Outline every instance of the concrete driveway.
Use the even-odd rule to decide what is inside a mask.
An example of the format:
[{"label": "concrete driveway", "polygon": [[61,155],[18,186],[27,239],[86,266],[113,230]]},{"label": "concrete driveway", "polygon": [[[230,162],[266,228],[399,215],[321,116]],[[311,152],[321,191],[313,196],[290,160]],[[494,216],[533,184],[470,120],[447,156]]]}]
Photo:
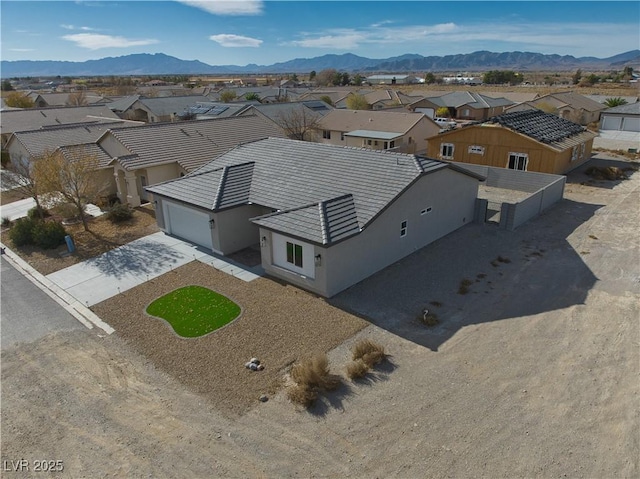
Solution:
[{"label": "concrete driveway", "polygon": [[48,275],[48,279],[86,306],[91,306],[157,277],[194,260],[200,261],[245,281],[252,281],[262,274],[261,268],[250,268],[227,260],[186,241],[159,232],[139,239],[94,258]]}]

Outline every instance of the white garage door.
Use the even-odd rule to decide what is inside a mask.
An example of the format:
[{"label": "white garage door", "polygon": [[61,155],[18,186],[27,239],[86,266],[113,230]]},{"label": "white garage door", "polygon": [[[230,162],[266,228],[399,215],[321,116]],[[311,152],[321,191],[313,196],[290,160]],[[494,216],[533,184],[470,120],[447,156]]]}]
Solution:
[{"label": "white garage door", "polygon": [[602,123],[602,129],[605,130],[619,130],[621,129],[622,119],[621,117],[605,116]]},{"label": "white garage door", "polygon": [[625,117],[622,126],[622,130],[625,131],[636,132],[640,132],[640,118]]},{"label": "white garage door", "polygon": [[165,201],[163,205],[165,210],[165,225],[167,232],[174,235],[187,240],[212,250],[212,236],[209,221],[209,217],[207,214],[193,210],[193,209]]}]

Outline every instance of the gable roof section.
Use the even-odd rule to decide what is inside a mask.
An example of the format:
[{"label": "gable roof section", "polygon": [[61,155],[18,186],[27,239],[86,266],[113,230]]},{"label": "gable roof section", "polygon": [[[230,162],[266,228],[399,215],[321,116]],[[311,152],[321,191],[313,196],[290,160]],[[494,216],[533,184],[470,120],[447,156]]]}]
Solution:
[{"label": "gable roof section", "polygon": [[15,132],[9,140],[8,145],[15,141],[20,142],[29,153],[33,157],[41,155],[47,150],[52,151],[63,146],[84,144],[88,143],[95,142],[107,131],[111,128],[118,126],[125,130],[138,128],[141,123],[135,122],[130,122],[120,121],[101,124],[88,124],[80,126],[67,126],[20,132]]},{"label": "gable roof section", "polygon": [[587,130],[580,125],[552,114],[546,113],[536,109],[506,113],[491,118],[482,124],[496,124],[529,137],[539,142],[555,148],[559,150],[563,150],[567,148],[583,142],[598,135]]},{"label": "gable roof section", "polygon": [[20,131],[27,131],[47,127],[56,127],[64,125],[79,123],[94,123],[114,121],[119,121],[118,116],[114,113],[105,105],[97,105],[93,106],[70,107],[54,108],[28,109],[11,110],[2,112],[2,120],[0,124],[0,131],[2,134]]},{"label": "gable roof section", "polygon": [[561,92],[559,93],[553,93],[542,96],[536,99],[535,102],[542,102],[546,99],[552,98],[565,104],[569,105],[574,108],[592,112],[603,110],[607,108],[606,106],[583,95],[573,92]]},{"label": "gable roof section", "polygon": [[630,103],[609,108],[601,113],[605,114],[613,113],[617,114],[621,114],[640,115],[640,102],[633,102],[635,103]]},{"label": "gable roof section", "polygon": [[149,124],[133,129],[112,129],[109,133],[129,151],[128,155],[117,158],[124,169],[133,170],[176,162],[188,172],[194,171],[242,142],[253,141],[269,137],[284,137],[283,131],[275,124],[257,116],[243,116],[172,123]]},{"label": "gable roof section", "polygon": [[[320,244],[330,244],[358,233],[421,176],[450,167],[447,163],[406,154],[358,148],[352,148],[277,138],[271,138],[238,146],[190,175],[146,188],[151,193],[185,202],[214,211],[243,204],[254,204],[274,209],[278,212],[253,219],[255,224]],[[476,178],[480,177],[464,172],[460,172]]]},{"label": "gable roof section", "polygon": [[412,128],[421,120],[426,117],[423,113],[377,111],[369,110],[353,110],[335,109],[325,115],[319,122],[319,128],[329,130],[348,132],[359,130],[382,131],[404,134]]},{"label": "gable roof section", "polygon": [[458,108],[462,106],[468,106],[477,109],[482,109],[494,107],[512,105],[514,102],[502,97],[496,98],[483,95],[478,93],[466,91],[455,91],[436,97],[426,97],[426,99],[435,104],[442,107],[449,107]]},{"label": "gable roof section", "polygon": [[151,112],[158,116],[168,116],[174,114],[179,114],[189,107],[195,105],[200,102],[207,102],[211,100],[206,97],[197,95],[193,95],[189,96],[177,96],[150,98],[140,97],[133,105],[135,108],[135,103],[140,103]]},{"label": "gable roof section", "polygon": [[67,161],[73,161],[83,157],[96,158],[98,162],[98,168],[104,168],[109,166],[111,159],[104,149],[95,143],[87,143],[85,144],[69,145],[60,147],[59,150]]}]

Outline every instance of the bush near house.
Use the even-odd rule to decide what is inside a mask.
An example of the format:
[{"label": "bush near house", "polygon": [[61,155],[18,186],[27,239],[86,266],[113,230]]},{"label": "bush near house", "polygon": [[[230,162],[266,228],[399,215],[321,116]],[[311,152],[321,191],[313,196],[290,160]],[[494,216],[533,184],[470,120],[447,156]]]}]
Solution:
[{"label": "bush near house", "polygon": [[44,222],[38,219],[26,217],[18,219],[9,232],[9,236],[14,245],[18,247],[29,245],[35,245],[44,249],[52,249],[57,247],[65,242],[66,231],[64,227],[61,223],[54,221],[50,221]]},{"label": "bush near house", "polygon": [[106,214],[107,219],[108,219],[113,223],[118,223],[123,222],[129,220],[133,217],[133,211],[128,204],[123,204],[119,203],[111,207]]}]

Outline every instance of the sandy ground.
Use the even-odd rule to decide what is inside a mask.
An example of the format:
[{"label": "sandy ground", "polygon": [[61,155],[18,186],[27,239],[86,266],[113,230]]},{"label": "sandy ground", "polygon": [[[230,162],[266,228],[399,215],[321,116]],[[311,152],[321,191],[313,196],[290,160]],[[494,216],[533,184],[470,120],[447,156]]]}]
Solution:
[{"label": "sandy ground", "polygon": [[[469,225],[332,299],[328,304],[367,318],[372,323],[329,353],[335,371],[339,373],[349,357],[349,347],[360,337],[371,337],[384,344],[392,356],[377,373],[360,383],[347,383],[308,412],[295,409],[282,391],[238,415],[228,415],[208,395],[195,392],[123,334],[102,337],[91,331],[59,333],[2,351],[2,461],[47,459],[64,461],[65,472],[58,477],[534,477],[634,478],[640,476],[640,239],[640,173],[627,181],[586,184],[578,173],[567,185],[565,200],[544,215],[513,232],[500,231],[495,225]],[[426,329],[415,318],[426,305],[436,311],[442,323]],[[469,294],[459,295],[457,287],[463,278],[473,279]],[[43,473],[5,473],[3,477],[43,477]],[[509,263],[490,264],[499,256],[510,259]]]}]

